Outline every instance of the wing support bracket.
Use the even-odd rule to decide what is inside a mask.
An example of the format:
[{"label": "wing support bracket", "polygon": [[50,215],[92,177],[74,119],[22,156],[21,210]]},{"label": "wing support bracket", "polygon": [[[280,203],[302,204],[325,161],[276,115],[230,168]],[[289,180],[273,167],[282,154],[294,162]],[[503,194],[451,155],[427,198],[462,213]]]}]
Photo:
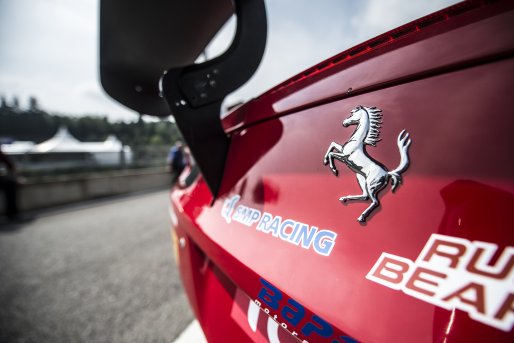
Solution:
[{"label": "wing support bracket", "polygon": [[167,102],[178,126],[213,196],[217,198],[221,183],[230,141],[222,126],[220,115],[221,105],[226,96],[241,86],[254,74],[260,63],[264,52],[267,35],[267,21],[264,0],[236,0],[235,5],[237,24],[235,37],[227,51],[218,57],[203,63],[170,69],[162,76],[160,85],[161,91]]}]

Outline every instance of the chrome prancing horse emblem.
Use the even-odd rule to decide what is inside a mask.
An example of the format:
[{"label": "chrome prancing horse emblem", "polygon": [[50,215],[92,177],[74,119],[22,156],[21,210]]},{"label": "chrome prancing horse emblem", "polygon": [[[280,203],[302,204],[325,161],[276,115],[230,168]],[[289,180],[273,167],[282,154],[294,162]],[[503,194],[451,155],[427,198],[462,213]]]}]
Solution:
[{"label": "chrome prancing horse emblem", "polygon": [[371,197],[372,204],[357,218],[358,222],[365,222],[368,217],[380,204],[378,194],[388,183],[390,179],[392,183],[392,191],[395,192],[396,188],[401,184],[402,180],[401,174],[409,167],[409,160],[408,149],[411,143],[408,133],[404,130],[398,136],[397,143],[401,158],[400,163],[397,168],[389,172],[384,165],[370,157],[366,151],[366,145],[376,146],[377,142],[381,140],[379,137],[381,125],[382,111],[375,107],[370,107],[358,106],[350,112],[350,117],[343,121],[342,126],[347,127],[350,125],[357,125],[355,132],[348,141],[343,146],[333,141],[329,147],[323,161],[325,165],[329,164],[330,168],[335,175],[338,176],[338,171],[334,164],[334,158],[346,164],[349,168],[355,172],[359,185],[363,192],[363,195],[350,195],[342,197],[339,200],[344,203],[353,200],[360,200],[364,201]]}]

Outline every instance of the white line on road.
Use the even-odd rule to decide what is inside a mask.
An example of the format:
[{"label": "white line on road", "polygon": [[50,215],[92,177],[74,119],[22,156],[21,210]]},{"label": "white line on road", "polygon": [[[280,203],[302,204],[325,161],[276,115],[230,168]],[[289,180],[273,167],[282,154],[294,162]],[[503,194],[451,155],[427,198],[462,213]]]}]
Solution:
[{"label": "white line on road", "polygon": [[195,318],[195,320],[191,322],[188,326],[178,337],[173,343],[207,343],[207,341],[199,324],[197,320]]}]

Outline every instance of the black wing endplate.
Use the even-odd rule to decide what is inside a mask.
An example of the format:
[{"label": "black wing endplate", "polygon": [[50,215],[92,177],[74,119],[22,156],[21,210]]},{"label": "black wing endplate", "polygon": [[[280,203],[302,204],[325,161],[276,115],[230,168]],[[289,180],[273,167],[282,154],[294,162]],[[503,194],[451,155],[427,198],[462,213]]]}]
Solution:
[{"label": "black wing endplate", "polygon": [[[102,86],[111,97],[140,113],[159,116],[173,115],[180,130],[214,197],[218,196],[230,140],[222,128],[220,117],[221,104],[225,97],[245,83],[254,74],[263,56],[267,35],[267,21],[264,0],[235,0],[234,6],[230,0],[154,1],[147,3],[136,0],[101,0],[100,66]],[[208,43],[235,10],[237,18],[237,25],[235,37],[229,49],[219,57],[201,64],[193,64]]]}]

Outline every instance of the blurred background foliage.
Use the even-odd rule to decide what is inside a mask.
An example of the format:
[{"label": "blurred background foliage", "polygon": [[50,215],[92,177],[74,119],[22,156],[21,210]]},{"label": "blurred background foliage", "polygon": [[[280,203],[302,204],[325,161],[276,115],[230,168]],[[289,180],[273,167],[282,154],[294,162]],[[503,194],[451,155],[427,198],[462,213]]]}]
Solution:
[{"label": "blurred background foliage", "polygon": [[103,141],[110,135],[114,135],[125,145],[135,148],[139,146],[170,146],[181,136],[175,124],[168,120],[164,120],[153,122],[146,122],[139,117],[138,121],[126,123],[122,122],[109,122],[105,116],[89,115],[79,117],[60,114],[49,113],[39,108],[37,98],[30,98],[28,108],[20,108],[18,99],[15,97],[9,102],[2,96],[0,106],[0,137],[5,140],[28,141],[39,143],[52,137],[57,131],[60,126],[66,126],[72,135],[79,140],[85,142]]},{"label": "blurred background foliage", "polygon": [[[7,144],[16,141],[30,141],[38,144],[51,138],[55,135],[59,128],[65,126],[76,139],[83,142],[101,142],[106,140],[109,135],[115,135],[124,146],[129,146],[133,154],[133,159],[131,164],[115,167],[89,166],[79,166],[72,168],[67,168],[36,170],[22,166],[18,169],[21,174],[28,177],[36,177],[49,175],[100,172],[115,169],[159,167],[167,165],[166,159],[169,149],[177,140],[181,140],[181,136],[175,124],[168,119],[147,121],[140,116],[135,122],[109,122],[106,116],[96,115],[73,116],[62,113],[50,113],[40,108],[37,99],[33,97],[29,98],[28,106],[22,107],[18,98],[14,97],[8,101],[5,97],[0,96],[0,143]],[[23,161],[23,155],[20,162]]]}]

